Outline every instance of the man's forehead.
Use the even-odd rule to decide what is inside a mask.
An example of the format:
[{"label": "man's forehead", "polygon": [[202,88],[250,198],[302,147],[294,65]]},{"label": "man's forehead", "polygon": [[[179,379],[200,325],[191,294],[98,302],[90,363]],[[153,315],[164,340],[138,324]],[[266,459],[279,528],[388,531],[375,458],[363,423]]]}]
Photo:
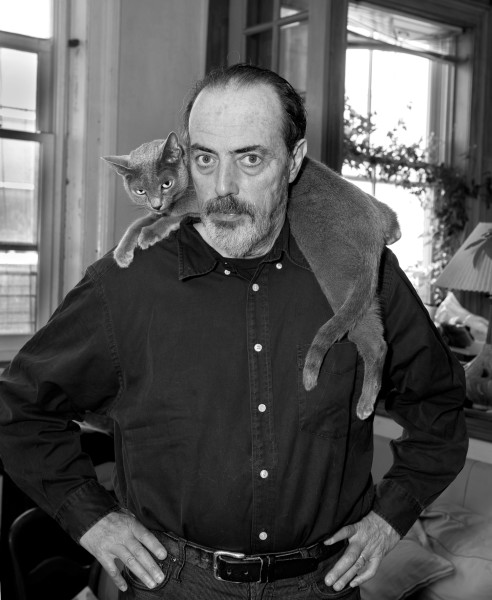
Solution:
[{"label": "man's forehead", "polygon": [[246,145],[258,143],[258,137],[274,137],[281,136],[282,114],[282,108],[279,100],[274,90],[267,85],[259,85],[239,86],[231,84],[215,88],[205,88],[198,96],[190,113],[189,126],[190,140],[192,144],[198,142],[203,136],[221,139],[229,137],[232,144],[236,140]]}]

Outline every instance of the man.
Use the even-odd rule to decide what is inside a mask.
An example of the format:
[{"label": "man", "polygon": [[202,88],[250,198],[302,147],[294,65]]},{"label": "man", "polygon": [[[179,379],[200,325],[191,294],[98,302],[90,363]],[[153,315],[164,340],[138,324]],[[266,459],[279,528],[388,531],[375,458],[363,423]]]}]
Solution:
[{"label": "man", "polygon": [[[467,445],[463,413],[464,381],[459,365],[444,346],[413,289],[388,251],[383,257],[381,295],[388,350],[383,386],[387,410],[406,430],[394,447],[395,464],[375,490],[370,475],[372,456],[372,421],[359,421],[354,413],[363,375],[354,345],[344,339],[328,352],[316,389],[306,394],[302,385],[303,359],[316,331],[333,313],[289,231],[286,213],[289,183],[294,182],[306,152],[305,115],[300,98],[286,81],[269,71],[241,64],[208,76],[193,94],[184,117],[191,171],[202,213],[200,222],[187,222],[175,236],[137,254],[130,269],[118,269],[109,255],[90,267],[85,278],[68,296],[47,326],[15,358],[0,388],[1,453],[14,479],[100,561],[121,589],[139,599],[152,587],[161,598],[359,598],[358,585],[373,576],[382,558],[407,531],[423,509],[452,481],[464,463]],[[89,460],[80,453],[74,420],[88,410],[110,414],[115,424],[117,502],[97,484]],[[117,558],[125,565],[125,580],[114,563]]]}]

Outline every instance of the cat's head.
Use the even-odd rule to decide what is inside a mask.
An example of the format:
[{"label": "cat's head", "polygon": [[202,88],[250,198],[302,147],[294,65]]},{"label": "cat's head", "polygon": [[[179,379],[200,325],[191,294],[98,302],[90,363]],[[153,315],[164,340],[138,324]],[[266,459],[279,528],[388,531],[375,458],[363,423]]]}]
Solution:
[{"label": "cat's head", "polygon": [[175,133],[171,131],[166,140],[156,140],[142,144],[128,155],[102,157],[123,178],[124,186],[132,201],[154,213],[159,214],[166,212],[172,205],[187,189],[189,179],[184,150],[180,144]]}]

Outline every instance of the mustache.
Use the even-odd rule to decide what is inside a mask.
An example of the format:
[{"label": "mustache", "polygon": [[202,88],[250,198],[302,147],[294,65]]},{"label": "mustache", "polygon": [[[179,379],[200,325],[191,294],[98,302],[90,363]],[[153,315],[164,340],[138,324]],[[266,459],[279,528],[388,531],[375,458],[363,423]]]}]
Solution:
[{"label": "mustache", "polygon": [[253,220],[255,217],[255,213],[249,204],[242,200],[237,196],[230,194],[226,196],[219,196],[208,201],[205,206],[205,214],[208,216],[215,213],[242,214],[249,215]]}]

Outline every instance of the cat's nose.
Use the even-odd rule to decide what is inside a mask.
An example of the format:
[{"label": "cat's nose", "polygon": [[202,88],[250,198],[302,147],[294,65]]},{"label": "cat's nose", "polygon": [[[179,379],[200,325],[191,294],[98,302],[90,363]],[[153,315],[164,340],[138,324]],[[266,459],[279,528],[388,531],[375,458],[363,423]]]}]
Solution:
[{"label": "cat's nose", "polygon": [[163,206],[163,203],[161,199],[159,198],[151,198],[150,201],[151,207],[156,210],[160,210]]}]

